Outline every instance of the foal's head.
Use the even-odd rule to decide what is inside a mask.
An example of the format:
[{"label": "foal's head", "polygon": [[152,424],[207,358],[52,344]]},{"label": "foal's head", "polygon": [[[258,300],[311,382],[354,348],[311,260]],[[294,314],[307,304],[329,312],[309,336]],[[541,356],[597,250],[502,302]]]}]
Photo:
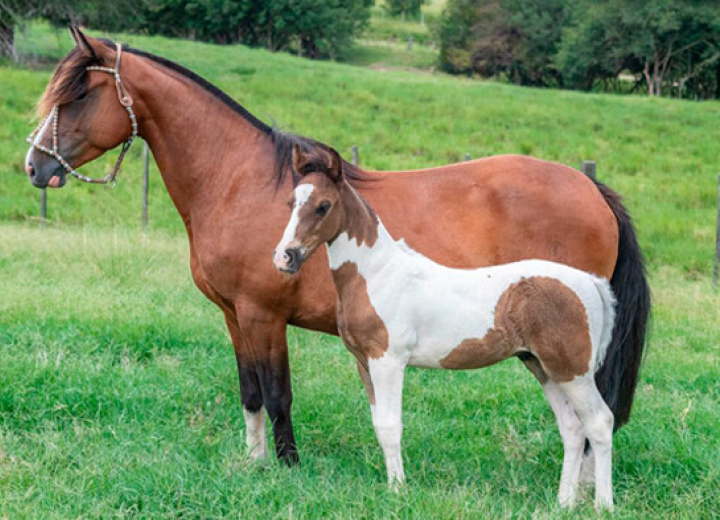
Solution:
[{"label": "foal's head", "polygon": [[274,262],[277,269],[284,272],[296,273],[304,261],[323,243],[333,241],[340,233],[346,210],[343,204],[343,198],[352,189],[345,181],[343,173],[343,163],[338,153],[332,148],[325,149],[318,147],[309,152],[303,151],[296,144],[293,150],[293,168],[300,178],[288,203],[292,209],[292,213],[283,235],[274,253]]}]

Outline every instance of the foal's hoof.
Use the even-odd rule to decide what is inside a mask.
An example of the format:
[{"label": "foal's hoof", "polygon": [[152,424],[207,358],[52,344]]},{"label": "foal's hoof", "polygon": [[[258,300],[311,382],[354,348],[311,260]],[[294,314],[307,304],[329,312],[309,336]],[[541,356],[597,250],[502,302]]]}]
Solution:
[{"label": "foal's hoof", "polygon": [[404,480],[402,481],[395,479],[393,479],[388,481],[388,489],[396,494],[400,494],[400,492],[405,490],[405,484]]},{"label": "foal's hoof", "polygon": [[614,512],[614,505],[612,500],[608,501],[610,502],[604,501],[600,501],[596,500],[595,503],[595,510],[599,512],[606,511],[611,513]]}]

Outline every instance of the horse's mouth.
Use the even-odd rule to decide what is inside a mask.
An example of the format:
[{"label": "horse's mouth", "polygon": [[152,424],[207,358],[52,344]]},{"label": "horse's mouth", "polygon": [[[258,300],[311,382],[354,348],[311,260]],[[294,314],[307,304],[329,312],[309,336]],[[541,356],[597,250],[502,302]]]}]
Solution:
[{"label": "horse's mouth", "polygon": [[59,188],[63,187],[66,183],[66,174],[62,173],[58,175],[54,175],[49,179],[48,183],[48,187],[53,188]]},{"label": "horse's mouth", "polygon": [[37,174],[30,174],[30,182],[37,188],[43,189],[47,187],[54,188],[61,188],[67,183],[67,177],[65,169],[60,164],[52,173],[52,174],[47,181],[43,181]]}]

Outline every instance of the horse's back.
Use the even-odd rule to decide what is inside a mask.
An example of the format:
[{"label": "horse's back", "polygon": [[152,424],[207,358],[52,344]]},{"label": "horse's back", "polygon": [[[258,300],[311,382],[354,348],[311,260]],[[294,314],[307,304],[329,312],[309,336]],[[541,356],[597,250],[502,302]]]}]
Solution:
[{"label": "horse's back", "polygon": [[525,156],[503,155],[434,168],[404,172],[369,172],[370,181],[358,182],[357,187],[378,213],[394,237],[404,238],[411,247],[444,265],[455,267],[481,267],[532,258],[538,258],[560,262],[607,277],[612,275],[617,255],[617,224],[614,215],[592,180],[570,167]]}]

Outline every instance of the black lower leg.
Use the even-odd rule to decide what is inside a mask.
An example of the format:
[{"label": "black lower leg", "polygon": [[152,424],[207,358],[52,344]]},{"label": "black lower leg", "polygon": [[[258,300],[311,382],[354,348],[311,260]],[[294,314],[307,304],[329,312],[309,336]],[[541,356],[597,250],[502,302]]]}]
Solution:
[{"label": "black lower leg", "polygon": [[283,460],[289,467],[299,462],[298,450],[293,431],[291,416],[292,392],[289,374],[289,367],[281,362],[281,366],[267,367],[259,371],[260,381],[263,392],[263,401],[273,428],[277,458]]}]

